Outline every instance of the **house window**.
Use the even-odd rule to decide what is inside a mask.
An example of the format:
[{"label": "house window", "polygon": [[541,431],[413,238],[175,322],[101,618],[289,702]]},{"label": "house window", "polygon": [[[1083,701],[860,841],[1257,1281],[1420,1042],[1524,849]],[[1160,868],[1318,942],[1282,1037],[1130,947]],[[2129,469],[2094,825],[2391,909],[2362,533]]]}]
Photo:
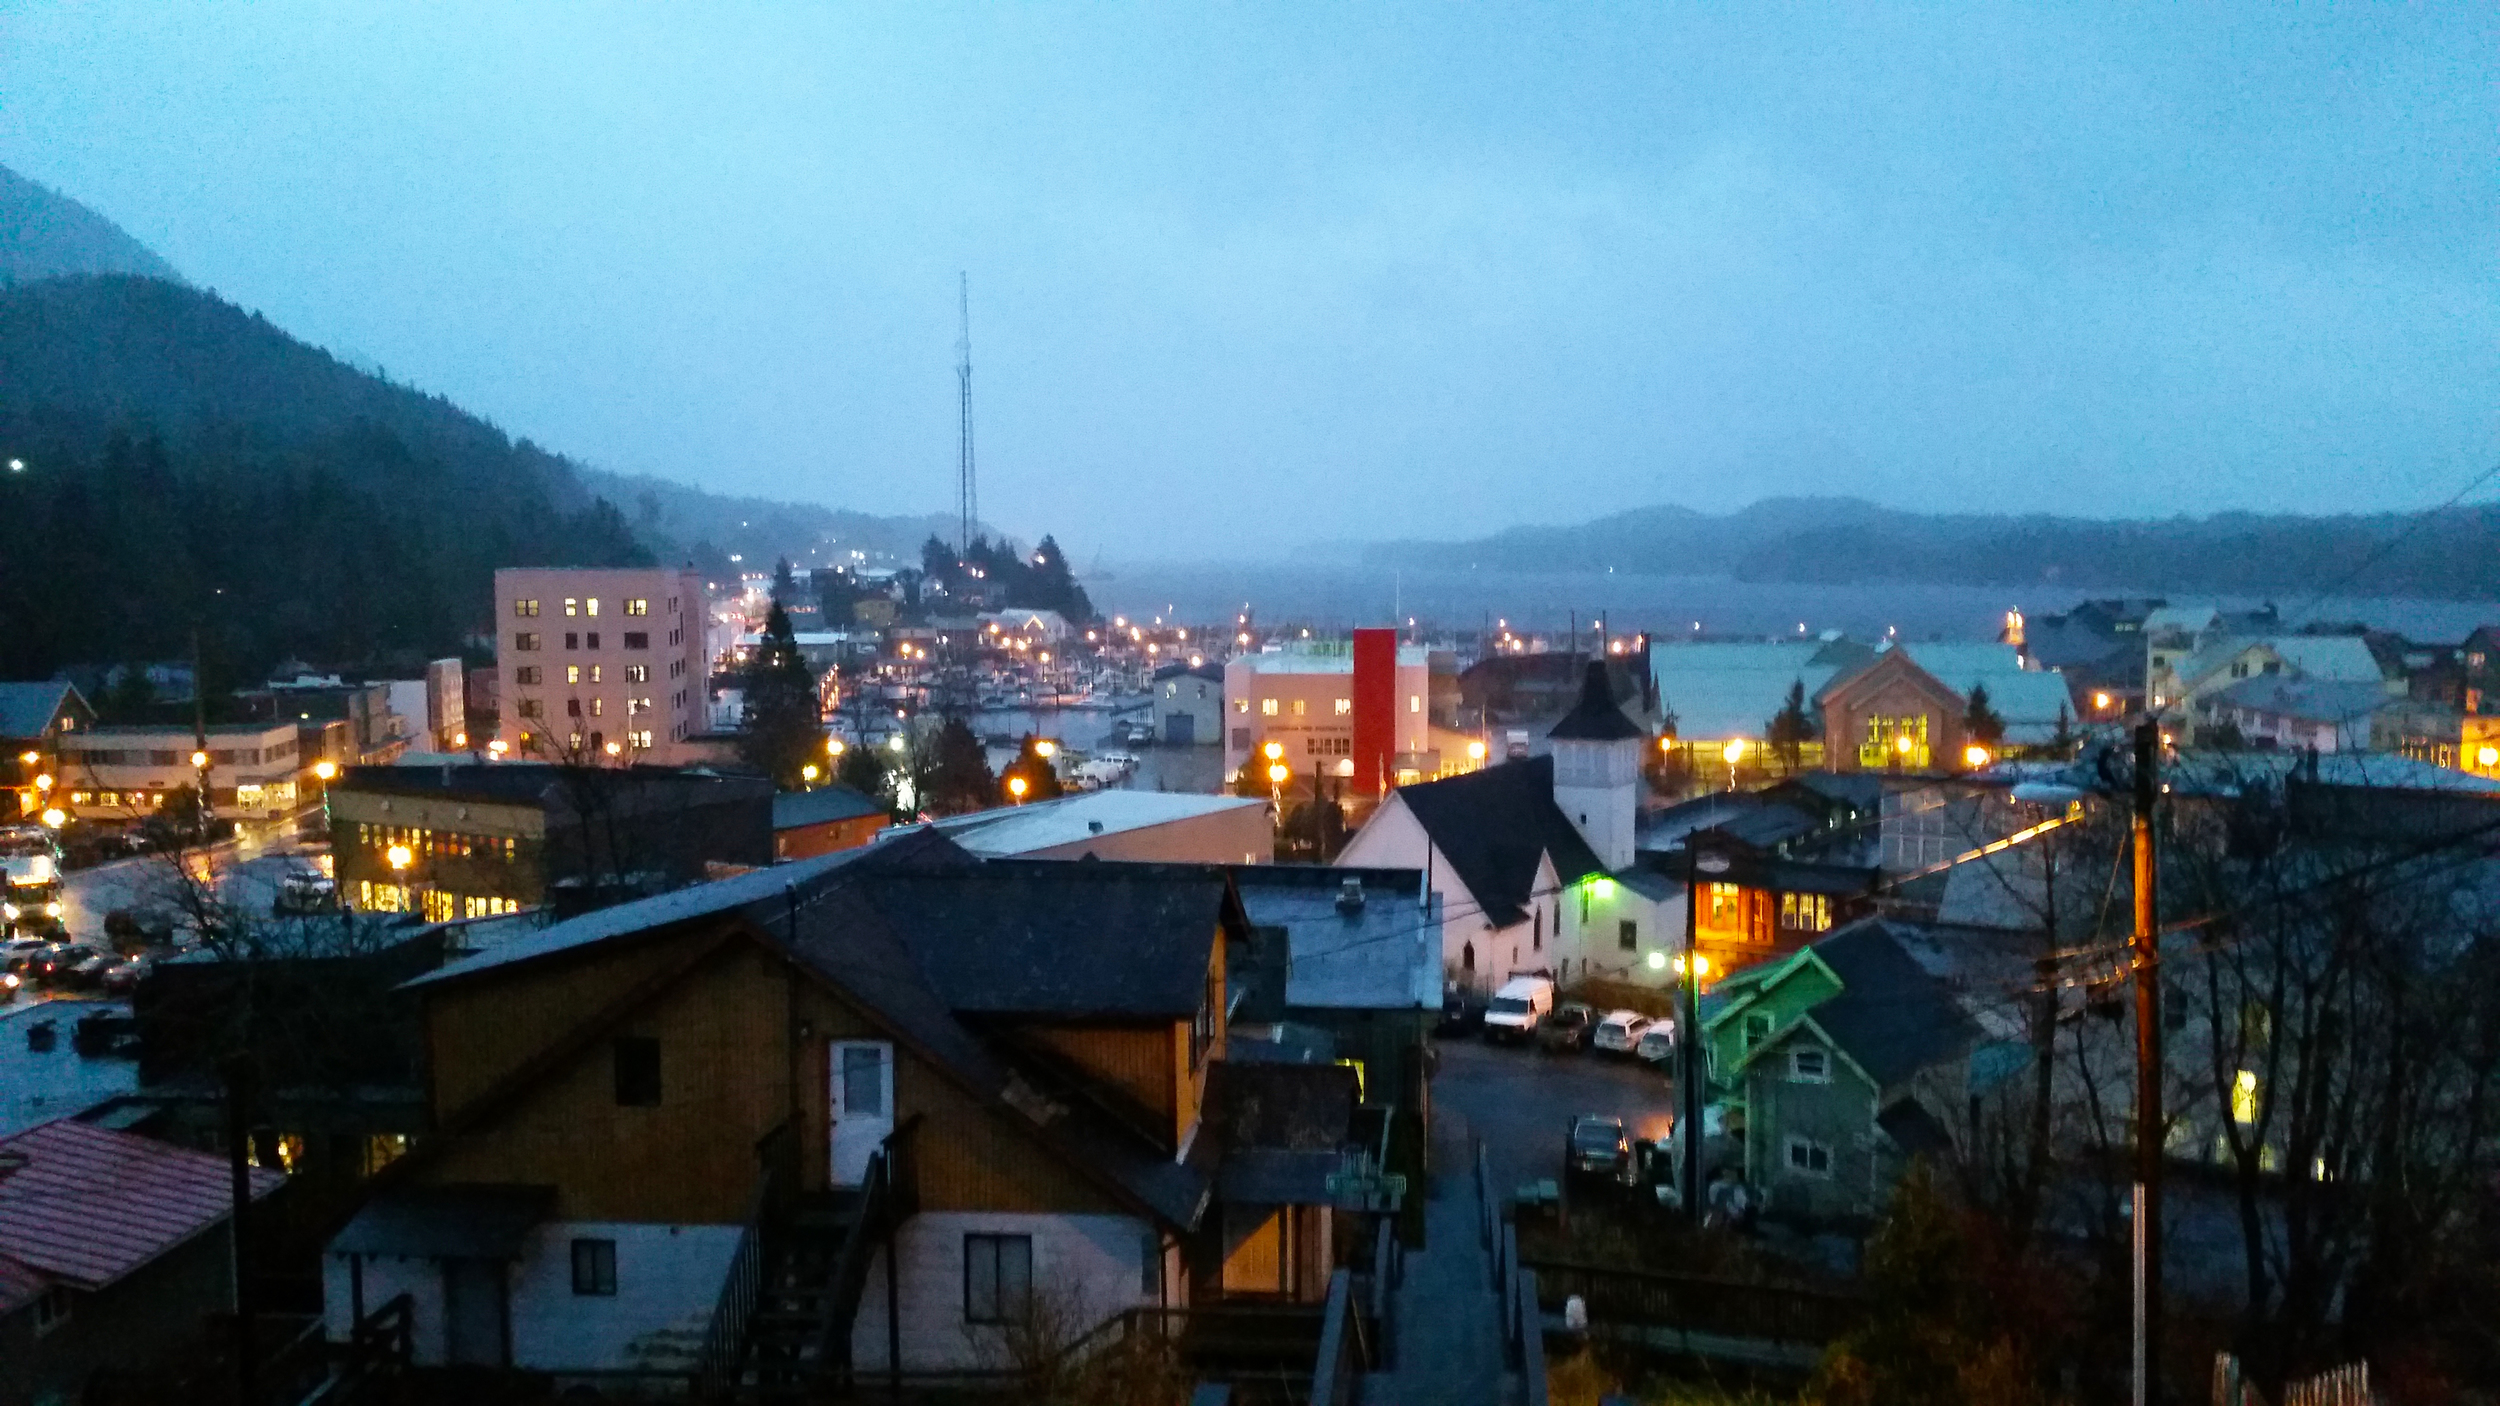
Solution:
[{"label": "house window", "polygon": [[590,617],[598,617],[600,604],[598,598],[586,598],[584,614]]},{"label": "house window", "polygon": [[1246,714],[1250,707],[1250,699],[1245,697],[1234,700],[1234,708],[1237,713]]},{"label": "house window", "polygon": [[1341,716],[1349,715],[1352,710],[1351,698],[1336,698],[1333,703],[1333,710],[1336,715]]},{"label": "house window", "polygon": [[542,681],[542,670],[540,666],[521,666],[516,669],[515,678],[516,686],[539,686]]},{"label": "house window", "polygon": [[1418,714],[1422,713],[1422,699],[1420,695],[1410,695],[1410,714]]},{"label": "house window", "polygon": [[1766,1014],[1746,1014],[1742,1020],[1742,1031],[1744,1047],[1748,1053],[1769,1038],[1773,1025],[1772,1018]]},{"label": "house window", "polygon": [[1621,920],[1618,924],[1618,937],[1619,949],[1623,951],[1637,951],[1638,941],[1638,926],[1635,920]]},{"label": "house window", "polygon": [[1260,711],[1263,716],[1273,717],[1279,714],[1279,700],[1271,697],[1260,699]]},{"label": "house window", "polygon": [[540,602],[535,599],[516,599],[513,604],[515,618],[534,618],[540,614]]},{"label": "house window", "polygon": [[[624,648],[636,650],[649,648],[649,636],[647,632],[629,631],[624,633]],[[596,636],[593,636],[593,647],[596,647]]]},{"label": "house window", "polygon": [[567,665],[566,670],[566,684],[579,684],[582,680],[582,670],[580,665]]},{"label": "house window", "polygon": [[1023,1235],[966,1234],[965,1241],[964,1318],[968,1324],[1020,1324],[1030,1313],[1032,1278],[1032,1236]]},{"label": "house window", "polygon": [[624,614],[631,616],[646,616],[650,613],[649,608],[649,602],[647,598],[627,598],[624,603]]},{"label": "house window", "polygon": [[1828,1052],[1819,1048],[1800,1048],[1791,1051],[1789,1059],[1789,1077],[1792,1082],[1827,1083],[1830,1079],[1829,1059]]},{"label": "house window", "polygon": [[518,651],[537,651],[540,647],[540,636],[534,632],[517,632],[514,636],[514,648]]},{"label": "house window", "polygon": [[596,664],[589,666],[588,681],[595,684],[603,681],[603,666]]},{"label": "house window", "polygon": [[575,617],[579,615],[579,602],[577,598],[565,598],[563,603],[564,613],[567,617]]},{"label": "house window", "polygon": [[847,1117],[882,1118],[888,1113],[884,1105],[884,1066],[887,1055],[887,1046],[851,1042],[841,1046],[842,1064],[842,1111]]},{"label": "house window", "polygon": [[582,707],[581,700],[577,698],[566,699],[567,716],[578,717],[582,715]]},{"label": "house window", "polygon": [[580,646],[580,638],[577,632],[567,632],[564,636],[564,648],[568,650],[577,650]]},{"label": "house window", "polygon": [[1709,885],[1709,923],[1716,928],[1734,923],[1741,908],[1741,889],[1737,884],[1715,882]]},{"label": "house window", "polygon": [[627,734],[631,744],[641,749],[648,750],[653,746],[653,732],[647,729]]},{"label": "house window", "polygon": [[543,718],[543,705],[540,699],[533,698],[523,698],[518,701],[518,715],[525,718]]},{"label": "house window", "polygon": [[1298,717],[1307,715],[1307,700],[1297,698],[1293,703],[1293,714]]},{"label": "house window", "polygon": [[47,1334],[65,1324],[71,1315],[72,1304],[70,1290],[58,1284],[46,1287],[33,1306],[34,1331],[39,1336]]},{"label": "house window", "polygon": [[1831,1150],[1829,1146],[1809,1138],[1792,1135],[1785,1138],[1785,1162],[1790,1171],[1808,1176],[1827,1177],[1831,1174]]},{"label": "house window", "polygon": [[662,1092],[660,1043],[656,1037],[626,1036],[615,1039],[613,1046],[615,1100],[620,1107],[654,1107],[660,1105]]},{"label": "house window", "polygon": [[1871,714],[1866,721],[1866,731],[1860,746],[1859,765],[1864,769],[1881,769],[1893,767],[1925,768],[1930,765],[1928,715],[1892,717]]},{"label": "house window", "polygon": [[578,1238],[571,1241],[573,1291],[576,1296],[614,1296],[617,1292],[616,1263],[616,1244],[612,1239]]},{"label": "house window", "polygon": [[1829,896],[1816,894],[1782,893],[1780,923],[1784,928],[1812,932],[1824,932],[1831,926]]},{"label": "house window", "polygon": [[590,715],[595,717],[604,715],[604,698],[592,698],[590,702]]},{"label": "house window", "polygon": [[589,632],[586,637],[586,648],[596,650],[601,648],[601,635],[596,632]]},{"label": "house window", "polygon": [[1532,949],[1541,952],[1542,948],[1543,926],[1543,910],[1535,910],[1532,914]]}]

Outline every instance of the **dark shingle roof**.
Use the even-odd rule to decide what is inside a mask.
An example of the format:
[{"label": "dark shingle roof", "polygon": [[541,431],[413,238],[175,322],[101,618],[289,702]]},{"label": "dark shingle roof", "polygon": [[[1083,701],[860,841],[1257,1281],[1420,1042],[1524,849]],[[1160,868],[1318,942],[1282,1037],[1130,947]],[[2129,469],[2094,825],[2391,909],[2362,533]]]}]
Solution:
[{"label": "dark shingle roof", "polygon": [[883,814],[885,808],[870,797],[846,785],[834,784],[802,792],[777,794],[773,801],[773,826],[777,831]]},{"label": "dark shingle roof", "polygon": [[1443,780],[1402,787],[1396,792],[1458,875],[1487,918],[1504,927],[1525,916],[1540,856],[1550,854],[1560,881],[1567,884],[1605,871],[1604,866],[1553,800],[1553,759],[1549,756],[1510,762]]},{"label": "dark shingle roof", "polygon": [[1867,919],[1843,928],[1815,944],[1813,950],[1842,982],[1842,992],[1807,1013],[1859,1067],[1882,1086],[1890,1087],[1931,1064],[1963,1052],[1980,1034],[1945,988],[1904,951],[1881,919]]},{"label": "dark shingle roof", "polygon": [[1591,660],[1587,666],[1578,703],[1547,734],[1549,739],[1614,741],[1641,738],[1644,731],[1625,714],[1615,700],[1611,680],[1603,660]]},{"label": "dark shingle roof", "polygon": [[1227,893],[1220,871],[1195,877],[1125,872],[1126,865],[987,864],[940,875],[893,874],[859,884],[861,900],[884,916],[948,1006],[962,1012],[1132,1018],[1187,1018],[1198,1011]]}]

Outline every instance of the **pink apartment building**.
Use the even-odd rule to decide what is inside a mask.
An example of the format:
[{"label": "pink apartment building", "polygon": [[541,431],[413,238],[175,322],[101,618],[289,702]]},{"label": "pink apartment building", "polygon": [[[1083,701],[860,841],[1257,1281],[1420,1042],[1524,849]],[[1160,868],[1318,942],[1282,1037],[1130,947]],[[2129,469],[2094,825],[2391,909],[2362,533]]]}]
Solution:
[{"label": "pink apartment building", "polygon": [[704,730],[707,711],[706,597],[699,576],[679,570],[510,568],[496,572],[497,669],[501,703],[498,739],[511,757],[555,760],[571,755],[607,756],[666,764],[678,761],[684,740]]}]

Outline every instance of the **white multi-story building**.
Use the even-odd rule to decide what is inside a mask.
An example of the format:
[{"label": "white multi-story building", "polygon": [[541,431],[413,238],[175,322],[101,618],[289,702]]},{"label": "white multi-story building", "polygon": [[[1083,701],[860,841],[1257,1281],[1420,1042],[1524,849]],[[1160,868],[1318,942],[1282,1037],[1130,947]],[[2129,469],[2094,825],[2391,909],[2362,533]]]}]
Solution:
[{"label": "white multi-story building", "polygon": [[708,663],[704,585],[697,574],[678,570],[510,568],[496,572],[497,649],[501,712],[497,736],[509,756],[548,758],[618,756],[663,763],[677,762],[686,739],[706,730]]},{"label": "white multi-story building", "polygon": [[[1273,740],[1284,746],[1282,759],[1297,776],[1320,775],[1352,777],[1356,703],[1353,647],[1342,641],[1315,641],[1234,657],[1224,668],[1225,768],[1229,776]],[[1428,650],[1421,646],[1399,645],[1396,655],[1391,752],[1400,758],[1419,757],[1431,751]],[[1387,777],[1396,784],[1419,779],[1415,774]]]}]

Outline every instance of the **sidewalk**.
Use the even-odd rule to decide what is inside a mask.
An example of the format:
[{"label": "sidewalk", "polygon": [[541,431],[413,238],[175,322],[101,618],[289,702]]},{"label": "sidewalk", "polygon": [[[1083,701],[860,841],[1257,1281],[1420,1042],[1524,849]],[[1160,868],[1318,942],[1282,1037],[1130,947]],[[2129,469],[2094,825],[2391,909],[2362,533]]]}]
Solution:
[{"label": "sidewalk", "polygon": [[1408,1256],[1393,1308],[1396,1371],[1366,1378],[1363,1406],[1501,1406],[1517,1397],[1516,1377],[1506,1370],[1489,1257],[1480,1239],[1480,1208],[1473,1176],[1470,1132],[1464,1117],[1446,1109],[1435,1118],[1435,1171],[1426,1208],[1427,1250]]}]

